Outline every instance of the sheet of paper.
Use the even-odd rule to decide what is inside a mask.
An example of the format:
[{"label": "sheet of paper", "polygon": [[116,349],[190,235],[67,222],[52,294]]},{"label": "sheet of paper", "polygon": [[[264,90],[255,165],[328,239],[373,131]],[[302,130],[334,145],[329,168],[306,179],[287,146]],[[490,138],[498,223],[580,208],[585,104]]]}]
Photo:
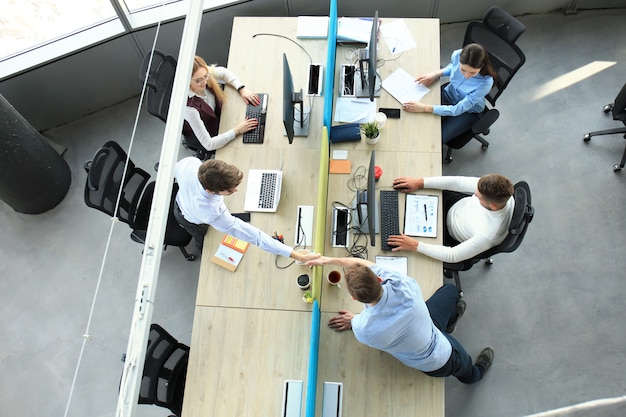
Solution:
[{"label": "sheet of paper", "polygon": [[404,230],[404,234],[411,236],[428,237],[437,237],[437,229],[438,197],[432,195],[406,194],[406,200]]},{"label": "sheet of paper", "polygon": [[355,42],[368,44],[370,38],[373,18],[340,17],[337,23],[337,40],[340,41]]},{"label": "sheet of paper", "polygon": [[320,38],[327,38],[329,21],[329,16],[298,16],[297,34],[297,38],[311,39]]},{"label": "sheet of paper", "polygon": [[399,54],[405,51],[416,47],[415,41],[403,19],[398,19],[388,23],[381,24],[380,31],[384,38],[390,51],[394,54]]},{"label": "sheet of paper", "polygon": [[395,271],[404,275],[408,275],[408,258],[404,256],[383,256],[377,255],[375,263],[378,265],[390,270]]},{"label": "sheet of paper", "polygon": [[373,103],[367,98],[341,97],[337,97],[335,106],[334,117],[334,122],[355,123],[363,123],[374,120],[374,116],[376,112],[377,104],[376,98]]},{"label": "sheet of paper", "polygon": [[420,101],[430,90],[423,85],[415,82],[415,78],[401,68],[399,68],[388,77],[382,81],[382,87],[397,100],[402,104],[411,101]]}]

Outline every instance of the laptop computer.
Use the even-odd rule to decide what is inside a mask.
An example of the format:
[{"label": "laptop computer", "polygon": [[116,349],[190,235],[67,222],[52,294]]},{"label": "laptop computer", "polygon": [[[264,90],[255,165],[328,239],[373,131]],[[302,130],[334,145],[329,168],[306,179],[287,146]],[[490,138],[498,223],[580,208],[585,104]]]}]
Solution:
[{"label": "laptop computer", "polygon": [[283,171],[279,170],[266,170],[250,169],[248,172],[248,178],[246,194],[244,204],[244,210],[251,212],[276,212],[280,198],[282,180]]}]

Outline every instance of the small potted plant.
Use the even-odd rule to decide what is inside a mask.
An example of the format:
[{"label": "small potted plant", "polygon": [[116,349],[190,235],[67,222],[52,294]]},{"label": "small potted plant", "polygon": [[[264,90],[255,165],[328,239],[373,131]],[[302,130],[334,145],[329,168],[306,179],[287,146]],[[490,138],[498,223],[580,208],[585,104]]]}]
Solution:
[{"label": "small potted plant", "polygon": [[377,143],[380,135],[380,130],[376,121],[368,122],[361,125],[360,129],[362,134],[365,138],[367,143],[373,145]]}]

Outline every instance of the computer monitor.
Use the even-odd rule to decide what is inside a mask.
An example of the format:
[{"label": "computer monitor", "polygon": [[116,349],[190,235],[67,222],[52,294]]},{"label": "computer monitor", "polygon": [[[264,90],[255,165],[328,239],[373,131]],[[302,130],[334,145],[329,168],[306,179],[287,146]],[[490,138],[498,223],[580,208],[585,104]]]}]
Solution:
[{"label": "computer monitor", "polygon": [[[377,43],[378,21],[378,11],[376,11],[373,20],[368,47],[359,50],[359,69],[361,81],[360,88],[357,92],[357,97],[369,97],[370,101],[374,101],[374,97],[379,96],[380,86],[380,80],[378,80],[376,76],[377,56]],[[365,72],[364,63],[367,63],[367,72]]]},{"label": "computer monitor", "polygon": [[377,215],[376,210],[377,204],[376,204],[375,181],[375,155],[374,150],[372,150],[370,159],[370,163],[368,171],[367,201],[368,221],[368,226],[370,238],[371,246],[375,246],[376,222]]},{"label": "computer monitor", "polygon": [[[290,70],[289,64],[285,53],[283,53],[283,122],[285,129],[285,136],[287,136],[291,145],[295,136],[305,137],[308,136],[309,126],[309,119],[304,117],[303,106],[303,93],[302,89],[296,93],[294,87],[292,74]],[[296,104],[300,105],[296,108]]]}]

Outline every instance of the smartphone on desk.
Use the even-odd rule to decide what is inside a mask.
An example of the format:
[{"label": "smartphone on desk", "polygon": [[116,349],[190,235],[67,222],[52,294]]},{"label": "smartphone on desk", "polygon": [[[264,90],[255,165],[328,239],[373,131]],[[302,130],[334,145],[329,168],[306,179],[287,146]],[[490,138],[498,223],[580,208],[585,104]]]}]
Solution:
[{"label": "smartphone on desk", "polygon": [[388,108],[379,108],[379,111],[383,113],[388,117],[386,118],[400,118],[400,109]]}]

